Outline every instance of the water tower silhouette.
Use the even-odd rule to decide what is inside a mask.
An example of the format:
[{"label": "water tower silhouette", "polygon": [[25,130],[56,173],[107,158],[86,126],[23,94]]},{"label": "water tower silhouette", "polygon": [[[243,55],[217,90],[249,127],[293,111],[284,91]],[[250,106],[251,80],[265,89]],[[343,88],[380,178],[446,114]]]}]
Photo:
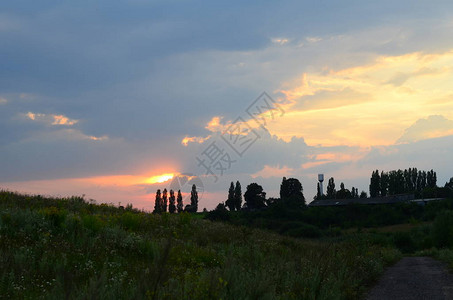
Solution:
[{"label": "water tower silhouette", "polygon": [[321,197],[323,194],[323,188],[324,174],[318,174],[318,178],[320,191]]}]

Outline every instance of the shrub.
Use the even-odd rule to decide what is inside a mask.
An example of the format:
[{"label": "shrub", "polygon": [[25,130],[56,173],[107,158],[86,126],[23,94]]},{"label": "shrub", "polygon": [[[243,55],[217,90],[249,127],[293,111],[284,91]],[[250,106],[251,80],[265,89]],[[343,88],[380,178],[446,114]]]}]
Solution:
[{"label": "shrub", "polygon": [[435,246],[440,247],[449,247],[453,246],[453,211],[446,211],[437,216],[433,225],[433,230],[432,235]]},{"label": "shrub", "polygon": [[83,215],[82,218],[83,225],[88,229],[94,232],[99,232],[102,227],[102,222],[97,215]]},{"label": "shrub", "polygon": [[139,214],[133,213],[129,211],[127,211],[121,215],[121,217],[120,221],[122,225],[126,230],[130,230],[134,231],[138,229],[139,229],[141,223],[141,219]]},{"label": "shrub", "polygon": [[50,206],[52,207],[46,207],[41,210],[41,212],[44,216],[47,219],[51,222],[53,226],[58,227],[62,226],[61,225],[65,220],[67,213],[67,211],[63,209],[60,209],[54,206]]},{"label": "shrub", "polygon": [[394,245],[404,253],[409,253],[415,251],[415,244],[410,233],[406,232],[398,232],[394,234]]},{"label": "shrub", "polygon": [[205,218],[212,221],[227,221],[230,219],[230,215],[229,213],[223,204],[219,204],[216,208],[215,210],[211,211],[206,214]]},{"label": "shrub", "polygon": [[293,237],[294,237],[317,238],[321,236],[321,232],[319,228],[315,226],[303,223],[298,226],[290,229],[286,231],[286,234]]}]

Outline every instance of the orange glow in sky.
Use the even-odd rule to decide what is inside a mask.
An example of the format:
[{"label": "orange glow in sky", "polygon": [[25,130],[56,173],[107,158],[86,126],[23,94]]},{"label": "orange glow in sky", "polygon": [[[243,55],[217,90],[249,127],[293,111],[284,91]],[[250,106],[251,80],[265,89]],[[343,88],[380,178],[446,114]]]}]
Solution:
[{"label": "orange glow in sky", "polygon": [[[418,120],[433,115],[441,115],[447,119],[453,119],[451,84],[453,77],[453,50],[438,54],[427,54],[418,52],[397,56],[380,56],[368,64],[341,70],[316,73],[304,73],[299,83],[293,88],[280,91],[293,103],[285,107],[285,116],[269,124],[268,130],[279,137],[289,141],[294,136],[303,137],[307,144],[327,146],[343,145],[367,147],[377,145],[392,145],[403,135],[405,130]],[[428,137],[439,137],[452,134],[450,130],[445,129],[424,134]]]},{"label": "orange glow in sky", "polygon": [[172,173],[166,173],[168,174],[164,174],[153,176],[147,179],[145,182],[149,184],[160,183],[162,183],[172,179],[174,176],[174,174]]},{"label": "orange glow in sky", "polygon": [[165,173],[160,175],[150,176],[152,177],[141,175],[112,175],[92,177],[82,178],[76,178],[72,180],[93,184],[97,186],[108,186],[127,187],[144,184],[153,184],[162,183],[172,179],[176,173]]}]

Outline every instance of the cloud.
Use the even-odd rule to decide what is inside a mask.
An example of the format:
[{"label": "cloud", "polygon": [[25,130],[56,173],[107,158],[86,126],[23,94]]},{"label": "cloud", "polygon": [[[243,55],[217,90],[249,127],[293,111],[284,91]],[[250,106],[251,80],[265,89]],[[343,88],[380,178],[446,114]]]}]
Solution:
[{"label": "cloud", "polygon": [[309,95],[305,95],[297,99],[294,99],[294,105],[290,107],[293,110],[311,110],[328,109],[337,108],[345,106],[349,106],[374,100],[373,94],[368,93],[364,93],[356,91],[347,86],[336,90],[326,89],[320,89],[316,91]]},{"label": "cloud", "polygon": [[425,119],[418,119],[415,123],[405,130],[403,135],[396,141],[397,144],[402,143],[408,143],[428,139],[436,138],[444,136],[453,135],[453,121],[446,118],[440,115],[432,115]]},{"label": "cloud", "polygon": [[294,170],[293,169],[286,166],[282,166],[282,167],[277,166],[273,167],[274,166],[265,165],[263,169],[251,175],[252,178],[262,177],[263,178],[279,177],[279,178],[288,176],[292,174]]},{"label": "cloud", "polygon": [[231,124],[231,122],[227,124],[221,124],[221,121],[223,117],[215,116],[208,122],[208,124],[204,127],[208,130],[212,132],[221,132],[225,131],[227,127]]},{"label": "cloud", "polygon": [[433,169],[437,171],[439,176],[439,180],[445,180],[452,177],[450,165],[447,163],[449,155],[449,150],[453,145],[453,135],[447,136],[394,145],[382,148],[373,148],[359,163],[367,166],[371,169],[378,169],[391,170],[401,168],[415,167],[426,170]]},{"label": "cloud", "polygon": [[414,72],[408,73],[398,72],[388,81],[385,83],[391,84],[397,87],[401,86],[405,83],[411,78],[422,76],[434,76],[439,75],[446,74],[450,73],[452,69],[450,67],[434,68],[426,67],[422,67],[421,69],[413,71]]},{"label": "cloud", "polygon": [[322,41],[322,38],[320,37],[307,37],[306,40],[310,43],[316,43]]},{"label": "cloud", "polygon": [[[366,64],[338,70],[327,69],[313,73],[304,72],[299,81],[295,83],[293,88],[282,89],[282,92],[292,104],[287,106],[287,114],[268,127],[270,131],[281,138],[288,139],[292,136],[304,137],[308,144],[329,146],[334,145],[358,145],[363,147],[375,145],[390,145],[401,136],[401,132],[416,120],[431,114],[441,114],[453,118],[453,105],[430,105],[426,99],[445,99],[451,95],[451,87],[446,83],[453,80],[453,70],[443,66],[453,64],[453,54],[451,50],[444,53],[427,53],[417,52],[394,56],[378,56]],[[393,84],[388,84],[388,74],[399,74],[392,78]],[[405,70],[401,74],[399,70]]]},{"label": "cloud", "polygon": [[6,104],[8,102],[6,98],[0,97],[0,105]]},{"label": "cloud", "polygon": [[[0,106],[0,164],[2,181],[84,177],[118,174],[140,174],[156,170],[156,175],[186,170],[195,173],[203,172],[195,158],[212,142],[218,140],[224,151],[230,151],[219,134],[239,117],[249,121],[246,109],[264,90],[284,103],[285,115],[268,124],[269,133],[249,123],[261,136],[242,157],[233,157],[236,161],[217,185],[209,185],[209,195],[225,196],[223,182],[240,179],[246,182],[253,179],[250,175],[285,166],[296,176],[305,180],[304,186],[314,190],[318,171],[351,178],[366,173],[375,163],[362,158],[362,149],[368,149],[378,165],[395,159],[402,150],[391,146],[416,120],[442,114],[447,119],[453,119],[451,88],[452,42],[451,3],[436,5],[426,2],[414,6],[407,0],[358,3],[349,0],[330,4],[328,9],[318,3],[303,1],[290,1],[284,4],[233,1],[225,5],[195,1],[176,3],[172,1],[139,1],[115,2],[102,0],[95,7],[86,3],[64,2],[9,1],[3,4],[0,16],[0,39],[4,42],[1,47],[0,94],[9,101]],[[270,190],[278,190],[279,183],[273,178],[256,177]],[[121,195],[142,200],[138,190],[129,190]],[[96,191],[95,186],[85,185],[78,188]],[[45,186],[50,192],[53,186],[49,180]]]},{"label": "cloud", "polygon": [[186,146],[190,143],[194,143],[193,142],[201,144],[202,143],[211,137],[209,134],[207,137],[196,137],[198,136],[189,137],[187,136],[182,139],[181,144],[185,146]]},{"label": "cloud", "polygon": [[289,39],[285,38],[273,38],[271,39],[272,43],[279,45],[284,45],[289,42]]},{"label": "cloud", "polygon": [[79,122],[79,120],[71,119],[63,115],[50,114],[46,114],[29,112],[23,115],[30,120],[50,125],[58,125],[71,126]]}]

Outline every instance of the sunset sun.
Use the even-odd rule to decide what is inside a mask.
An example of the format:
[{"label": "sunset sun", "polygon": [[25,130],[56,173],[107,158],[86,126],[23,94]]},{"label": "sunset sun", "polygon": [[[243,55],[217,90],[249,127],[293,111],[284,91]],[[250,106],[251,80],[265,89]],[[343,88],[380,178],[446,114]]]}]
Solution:
[{"label": "sunset sun", "polygon": [[144,181],[148,184],[162,183],[172,179],[174,176],[174,174],[172,173],[165,173],[167,174],[163,174],[150,177]]}]

